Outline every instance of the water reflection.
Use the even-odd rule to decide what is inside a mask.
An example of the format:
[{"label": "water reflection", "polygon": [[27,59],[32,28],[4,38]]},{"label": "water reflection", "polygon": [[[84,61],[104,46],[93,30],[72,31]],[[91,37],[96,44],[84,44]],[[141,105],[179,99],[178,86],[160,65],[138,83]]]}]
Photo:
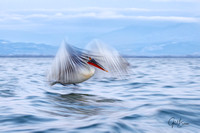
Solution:
[{"label": "water reflection", "polygon": [[63,94],[48,92],[46,92],[46,96],[47,98],[50,102],[52,107],[50,108],[53,110],[49,111],[44,111],[46,112],[52,114],[50,115],[55,115],[69,117],[73,117],[78,118],[76,117],[82,118],[86,118],[92,116],[101,114],[106,112],[106,108],[112,108],[113,104],[116,102],[120,102],[120,100],[116,99],[111,99],[90,94],[78,93],[74,93]]}]

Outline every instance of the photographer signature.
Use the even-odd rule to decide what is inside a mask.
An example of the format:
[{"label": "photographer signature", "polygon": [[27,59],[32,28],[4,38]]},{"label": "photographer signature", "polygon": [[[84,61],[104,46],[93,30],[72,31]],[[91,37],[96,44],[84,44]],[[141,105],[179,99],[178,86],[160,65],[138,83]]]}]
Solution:
[{"label": "photographer signature", "polygon": [[168,121],[168,125],[172,127],[172,129],[175,125],[180,128],[181,127],[184,125],[189,125],[189,123],[185,123],[181,118],[179,119],[174,118],[176,117],[171,117]]}]

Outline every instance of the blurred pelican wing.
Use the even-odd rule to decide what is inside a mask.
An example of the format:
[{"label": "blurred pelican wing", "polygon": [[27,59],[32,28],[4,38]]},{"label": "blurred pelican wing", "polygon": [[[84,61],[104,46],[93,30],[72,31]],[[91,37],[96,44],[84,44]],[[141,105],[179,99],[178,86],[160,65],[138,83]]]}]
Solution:
[{"label": "blurred pelican wing", "polygon": [[[104,68],[108,70],[108,74],[107,72],[106,75],[109,74],[112,76],[117,77],[121,77],[127,74],[128,74],[129,69],[129,65],[128,61],[119,54],[118,51],[113,48],[107,46],[103,43],[97,40],[95,40],[88,44],[87,48],[91,51],[92,51],[93,55],[97,55],[94,57],[93,57],[96,61],[100,63]],[[99,74],[100,72],[97,68],[98,72]]]},{"label": "blurred pelican wing", "polygon": [[76,82],[74,81],[81,81],[81,77],[80,73],[90,70],[89,66],[86,62],[89,56],[85,51],[72,46],[64,42],[63,42],[60,47],[54,60],[52,64],[52,66],[48,74],[48,80],[52,86],[57,83],[63,84],[71,84]]}]

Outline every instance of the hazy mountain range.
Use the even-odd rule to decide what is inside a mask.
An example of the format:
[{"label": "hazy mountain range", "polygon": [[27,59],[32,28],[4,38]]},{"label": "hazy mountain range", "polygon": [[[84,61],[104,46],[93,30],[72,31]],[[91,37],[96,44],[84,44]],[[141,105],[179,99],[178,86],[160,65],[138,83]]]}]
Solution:
[{"label": "hazy mountain range", "polygon": [[200,55],[200,25],[191,23],[193,24],[188,23],[182,24],[175,24],[159,23],[155,24],[149,23],[150,24],[145,24],[141,23],[143,24],[138,24],[127,27],[120,30],[111,32],[104,35],[100,37],[100,39],[105,41],[109,44],[113,44],[119,51],[120,49],[122,53],[125,53],[133,55],[195,55]]},{"label": "hazy mountain range", "polygon": [[[172,24],[166,23],[155,23],[139,23],[133,24],[127,27],[124,27],[120,29],[114,30],[111,32],[95,35],[91,34],[79,41],[82,42],[87,43],[91,40],[95,38],[100,40],[114,47],[119,50],[121,54],[128,55],[186,55],[200,55],[200,25],[196,23],[170,23]],[[55,55],[59,46],[56,46],[44,44],[29,43],[19,42],[13,42],[1,39],[0,42],[0,55]],[[81,47],[84,44],[75,44]]]},{"label": "hazy mountain range", "polygon": [[8,56],[17,55],[55,55],[58,48],[58,47],[50,45],[44,44],[27,43],[21,42],[12,42],[4,40],[0,40],[0,54],[1,56],[5,56],[10,55]]}]

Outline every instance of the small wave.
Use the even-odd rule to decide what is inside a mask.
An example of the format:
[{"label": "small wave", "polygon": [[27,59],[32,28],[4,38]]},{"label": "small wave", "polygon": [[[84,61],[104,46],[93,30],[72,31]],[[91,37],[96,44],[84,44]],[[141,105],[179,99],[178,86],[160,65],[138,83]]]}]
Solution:
[{"label": "small wave", "polygon": [[23,124],[28,124],[33,123],[31,124],[35,123],[46,122],[55,120],[56,119],[48,118],[43,118],[32,115],[20,115],[14,114],[16,115],[8,115],[0,116],[1,117],[0,122],[1,123],[8,123]]}]

